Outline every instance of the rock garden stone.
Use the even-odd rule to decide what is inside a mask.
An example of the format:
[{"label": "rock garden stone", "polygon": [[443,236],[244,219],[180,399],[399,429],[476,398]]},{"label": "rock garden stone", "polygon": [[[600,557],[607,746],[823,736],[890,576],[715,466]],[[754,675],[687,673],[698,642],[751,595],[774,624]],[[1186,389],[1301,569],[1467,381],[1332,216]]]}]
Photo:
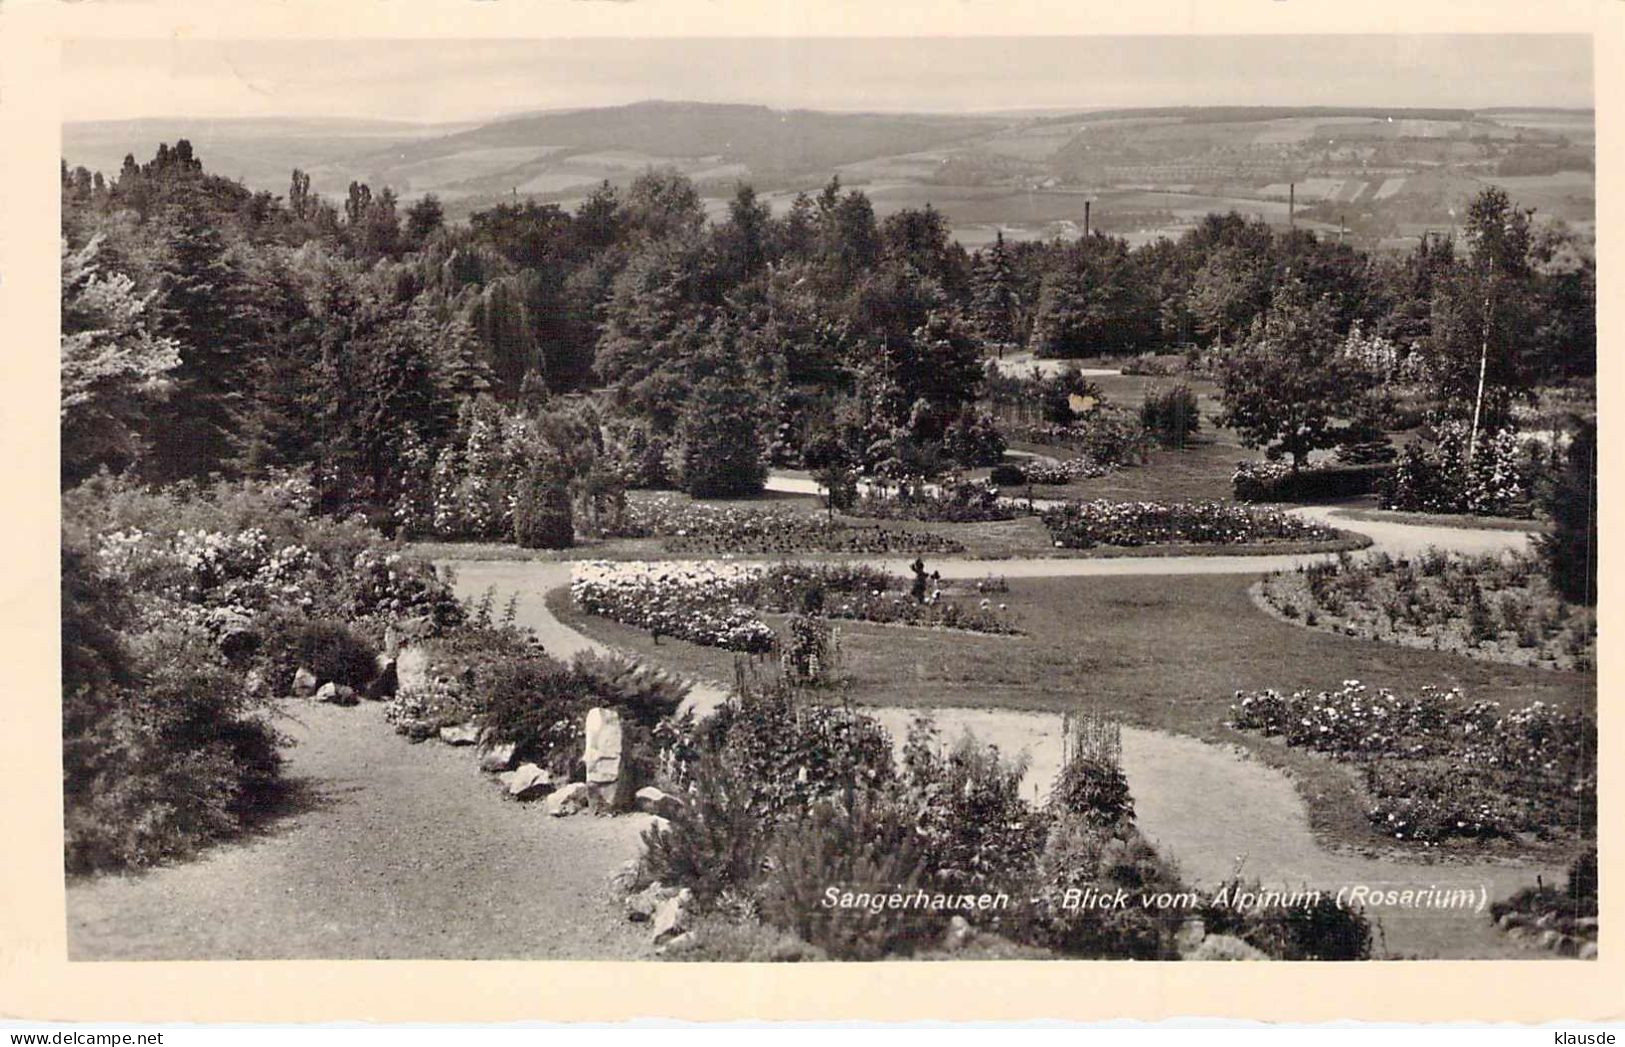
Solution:
[{"label": "rock garden stone", "polygon": [[308,668],[300,667],[294,673],[290,687],[290,693],[297,697],[309,698],[315,695],[319,682],[316,676]]},{"label": "rock garden stone", "polygon": [[585,808],[588,802],[588,790],[585,783],[572,782],[552,792],[546,797],[545,806],[547,813],[553,816],[566,816],[574,814]]},{"label": "rock garden stone", "polygon": [[682,800],[653,786],[647,786],[637,790],[634,801],[635,810],[669,819],[674,817],[685,807]]},{"label": "rock garden stone", "polygon": [[517,745],[512,743],[493,745],[487,744],[480,751],[480,769],[485,772],[492,773],[507,771],[514,767]]},{"label": "rock garden stone", "polygon": [[1593,960],[1597,958],[1598,954],[1598,946],[1596,942],[1592,941],[1588,941],[1581,944],[1577,950],[1576,957],[1582,960]]},{"label": "rock garden stone", "polygon": [[668,833],[671,829],[671,821],[664,817],[656,815],[651,819],[650,826],[656,833],[661,834]]},{"label": "rock garden stone", "polygon": [[557,779],[552,773],[532,763],[525,763],[516,769],[503,775],[502,779],[510,796],[522,801],[527,801],[547,797],[556,789]]},{"label": "rock garden stone", "polygon": [[641,867],[639,860],[634,858],[622,863],[610,877],[610,883],[612,890],[619,894],[624,895],[628,894],[640,875]]},{"label": "rock garden stone", "polygon": [[406,694],[426,690],[430,685],[428,653],[420,647],[412,647],[402,651],[396,661],[397,690]]},{"label": "rock garden stone", "polygon": [[330,681],[319,688],[316,692],[315,697],[317,701],[339,705],[352,705],[357,704],[354,689],[348,686]]},{"label": "rock garden stone", "polygon": [[478,736],[478,729],[472,724],[442,726],[439,730],[439,736],[442,741],[452,746],[464,746],[476,744]]},{"label": "rock garden stone", "polygon": [[652,918],[652,943],[660,945],[688,930],[692,901],[692,893],[688,888],[684,888],[676,894],[662,901],[656,909]]},{"label": "rock garden stone", "polygon": [[943,946],[947,951],[957,951],[963,949],[974,938],[974,930],[966,919],[961,915],[956,914],[951,919],[944,935]]},{"label": "rock garden stone", "polygon": [[624,905],[628,920],[635,922],[646,922],[651,921],[663,903],[677,896],[678,890],[656,882],[640,891],[627,895]]},{"label": "rock garden stone", "polygon": [[1199,961],[1260,961],[1267,960],[1268,956],[1260,950],[1239,938],[1233,936],[1216,934],[1206,936],[1193,952],[1189,953],[1189,959]]}]

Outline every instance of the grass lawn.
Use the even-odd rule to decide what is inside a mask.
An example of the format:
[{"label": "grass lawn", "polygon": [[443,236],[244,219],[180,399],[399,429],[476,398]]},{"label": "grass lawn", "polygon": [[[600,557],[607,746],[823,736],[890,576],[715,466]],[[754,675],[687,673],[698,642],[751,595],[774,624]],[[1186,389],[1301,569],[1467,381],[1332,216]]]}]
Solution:
[{"label": "grass lawn", "polygon": [[[1596,707],[1595,675],[1488,664],[1443,652],[1407,648],[1318,632],[1276,620],[1254,607],[1247,592],[1252,576],[1128,577],[1076,579],[1011,579],[1009,594],[996,597],[1015,613],[1025,636],[1005,637],[840,622],[849,697],[858,704],[991,707],[1058,710],[1086,706],[1137,725],[1239,746],[1291,775],[1309,806],[1312,827],[1323,842],[1379,852],[1393,845],[1370,830],[1361,786],[1351,767],[1224,726],[1235,690],[1333,688],[1346,679],[1358,679],[1374,688],[1460,687],[1469,698],[1493,699],[1511,707],[1539,700],[1568,707]],[[733,678],[733,653],[666,639],[656,646],[644,632],[578,612],[562,590],[549,596],[549,605],[566,624],[616,647],[690,676],[725,682]],[[1483,855],[1485,845],[1454,843],[1442,850]]]}]

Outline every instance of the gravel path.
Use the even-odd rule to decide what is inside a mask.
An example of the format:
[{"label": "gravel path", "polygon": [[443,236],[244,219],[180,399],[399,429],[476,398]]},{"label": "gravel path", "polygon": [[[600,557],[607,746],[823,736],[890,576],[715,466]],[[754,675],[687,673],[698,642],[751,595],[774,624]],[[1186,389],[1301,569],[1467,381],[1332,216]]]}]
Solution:
[{"label": "gravel path", "polygon": [[508,801],[491,777],[478,772],[472,750],[430,742],[414,746],[395,733],[375,703],[343,708],[289,699],[285,729],[298,743],[287,752],[290,776],[304,794],[297,812],[275,821],[266,834],[242,843],[217,846],[198,859],[138,875],[100,877],[68,884],[68,949],[73,960],[176,959],[635,959],[649,954],[647,935],[625,921],[611,899],[606,878],[636,852],[648,816],[550,818],[536,805]]}]

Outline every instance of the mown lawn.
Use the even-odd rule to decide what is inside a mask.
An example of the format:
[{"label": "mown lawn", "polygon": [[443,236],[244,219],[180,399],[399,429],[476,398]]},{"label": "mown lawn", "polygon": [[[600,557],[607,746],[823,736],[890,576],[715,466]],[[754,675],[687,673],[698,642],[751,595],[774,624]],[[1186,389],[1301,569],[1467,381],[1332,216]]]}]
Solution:
[{"label": "mown lawn", "polygon": [[[1595,675],[1487,664],[1444,652],[1412,649],[1317,632],[1271,618],[1254,607],[1246,591],[1253,576],[1141,576],[1061,579],[1013,579],[1008,594],[992,597],[1018,615],[1025,636],[998,637],[840,622],[849,699],[862,704],[1040,709],[1094,708],[1132,724],[1240,746],[1292,776],[1309,805],[1312,827],[1325,842],[1381,851],[1389,845],[1368,827],[1360,784],[1346,765],[1224,726],[1236,690],[1334,688],[1345,679],[1358,679],[1374,688],[1460,687],[1467,695],[1519,706],[1537,700],[1569,707],[1596,707]],[[725,682],[733,678],[734,654],[665,638],[657,646],[641,631],[578,612],[561,590],[548,603],[564,622],[595,638],[690,676]],[[1479,845],[1461,844],[1459,850],[1483,853]]]}]

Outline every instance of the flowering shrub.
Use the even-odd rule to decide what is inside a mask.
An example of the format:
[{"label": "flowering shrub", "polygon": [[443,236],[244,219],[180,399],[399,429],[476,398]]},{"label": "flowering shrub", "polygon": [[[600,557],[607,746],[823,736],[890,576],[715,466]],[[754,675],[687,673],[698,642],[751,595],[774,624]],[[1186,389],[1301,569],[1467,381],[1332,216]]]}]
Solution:
[{"label": "flowering shrub", "polygon": [[827,622],[812,616],[797,614],[791,616],[787,624],[786,637],[781,644],[781,670],[791,682],[818,686],[834,682],[839,677],[840,645],[838,632]]},{"label": "flowering shrub", "polygon": [[1304,542],[1335,540],[1336,532],[1278,511],[1212,502],[1167,504],[1099,500],[1070,503],[1042,514],[1058,548],[1089,548],[1100,545],[1133,547],[1160,544],[1238,544],[1293,541]]},{"label": "flowering shrub", "polygon": [[667,551],[694,554],[729,552],[752,554],[779,554],[821,552],[856,554],[920,553],[949,554],[963,551],[963,544],[945,536],[928,533],[913,533],[880,527],[854,525],[785,507],[712,506],[663,495],[629,500],[624,522],[614,533],[623,537],[662,537]]},{"label": "flowering shrub", "polygon": [[1383,552],[1360,559],[1345,557],[1266,577],[1258,590],[1262,599],[1282,616],[1315,627],[1410,646],[1449,650],[1485,660],[1567,669],[1587,669],[1596,663],[1596,610],[1567,603],[1554,591],[1537,560],[1528,554],[1469,556],[1430,550],[1414,560],[1396,560]]},{"label": "flowering shrub", "polygon": [[1531,516],[1536,480],[1549,468],[1550,450],[1538,441],[1521,437],[1511,429],[1480,431],[1472,459],[1468,462],[1469,426],[1461,421],[1448,421],[1437,426],[1432,450],[1414,442],[1404,449],[1391,476],[1379,488],[1381,508],[1435,513],[1510,516]]},{"label": "flowering shrub", "polygon": [[900,486],[894,494],[882,494],[872,489],[860,498],[851,511],[853,515],[891,519],[907,519],[957,523],[993,521],[1013,519],[1018,511],[1007,501],[999,498],[999,488],[983,482],[949,480],[939,485],[907,484]]},{"label": "flowering shrub", "polygon": [[1137,414],[1109,405],[1101,405],[1094,410],[1065,422],[1048,422],[1005,425],[1009,440],[1067,449],[1089,458],[1107,468],[1144,463],[1150,443]]},{"label": "flowering shrub", "polygon": [[1583,835],[1595,827],[1575,823],[1575,811],[1592,804],[1596,786],[1596,726],[1594,717],[1537,703],[1505,713],[1492,702],[1465,702],[1459,692],[1427,689],[1408,697],[1383,689],[1374,694],[1352,679],[1332,692],[1239,692],[1230,712],[1231,726],[1283,738],[1289,746],[1307,748],[1362,765],[1374,803],[1368,815],[1377,829],[1398,839],[1432,842],[1452,836],[1481,837],[1566,828]]}]

